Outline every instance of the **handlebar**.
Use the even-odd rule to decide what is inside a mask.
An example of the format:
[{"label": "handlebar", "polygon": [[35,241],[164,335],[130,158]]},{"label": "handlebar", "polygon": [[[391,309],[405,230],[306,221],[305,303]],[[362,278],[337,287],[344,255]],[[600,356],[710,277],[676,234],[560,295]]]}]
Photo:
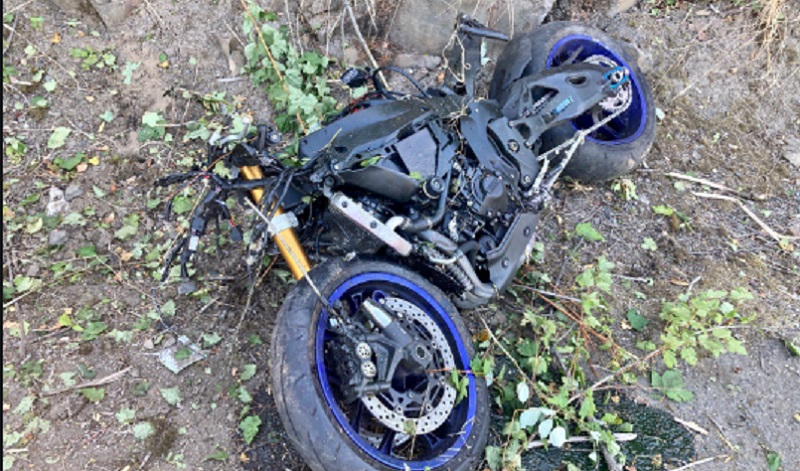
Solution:
[{"label": "handlebar", "polygon": [[478,27],[465,24],[459,24],[458,30],[469,35],[490,39],[498,40],[506,42],[510,40],[509,36],[501,32],[484,27]]}]

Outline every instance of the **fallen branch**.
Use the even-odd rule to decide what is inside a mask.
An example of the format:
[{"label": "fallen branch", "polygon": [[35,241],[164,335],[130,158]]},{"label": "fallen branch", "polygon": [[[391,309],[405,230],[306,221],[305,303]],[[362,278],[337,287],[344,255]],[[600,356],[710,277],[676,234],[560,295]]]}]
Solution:
[{"label": "fallen branch", "polygon": [[719,455],[712,457],[706,458],[702,460],[696,461],[680,467],[676,468],[668,471],[684,471],[706,463],[722,458],[727,458],[729,455]]},{"label": "fallen branch", "polygon": [[609,471],[623,471],[622,467],[616,460],[612,454],[608,451],[608,447],[604,444],[600,446],[601,452],[607,465]]},{"label": "fallen branch", "polygon": [[[639,436],[634,433],[617,433],[613,435],[615,441],[620,442],[626,442],[634,440]],[[583,436],[576,436],[567,438],[565,443],[581,443],[593,441],[591,437]],[[527,444],[526,449],[531,450],[529,449],[544,447],[545,443],[540,440],[533,440]]]},{"label": "fallen branch", "polygon": [[701,434],[706,436],[710,435],[708,431],[700,426],[696,423],[691,421],[685,421],[676,417],[673,417],[674,421],[679,424],[690,430]]},{"label": "fallen branch", "polygon": [[725,185],[708,180],[674,172],[667,172],[666,176],[691,182],[704,185],[713,188],[723,191],[733,193],[748,199],[763,201],[768,199],[769,195],[758,195],[746,194],[738,190],[736,190]]},{"label": "fallen branch", "polygon": [[570,301],[574,303],[579,303],[582,301],[577,298],[559,294],[548,291],[535,288],[521,284],[515,283],[513,286],[517,288],[521,288],[530,291],[547,296],[559,299]]},{"label": "fallen branch", "polygon": [[[594,391],[606,383],[610,381],[619,375],[642,363],[646,362],[663,352],[664,348],[663,346],[642,358],[632,362],[623,367],[611,374],[603,378],[595,383],[586,390],[582,392]],[[580,398],[580,394],[576,394],[568,400],[568,405]]]},{"label": "fallen branch", "polygon": [[[370,61],[371,64],[374,69],[378,70],[379,66],[365,40],[357,23],[354,13],[352,9],[351,2],[348,0],[345,3],[345,8],[357,36]],[[388,90],[390,90],[388,83],[382,72],[377,72],[384,86]]]},{"label": "fallen branch", "polygon": [[101,386],[115,381],[119,379],[133,367],[129,367],[99,379],[55,390],[43,392],[41,395],[46,397],[56,395],[75,390],[78,390],[86,388]]},{"label": "fallen branch", "polygon": [[738,198],[729,196],[702,192],[698,193],[694,191],[692,194],[698,197],[722,200],[733,202],[739,205],[740,208],[764,230],[773,238],[781,244],[784,240],[800,240],[800,237],[781,234],[775,231],[764,222]]}]

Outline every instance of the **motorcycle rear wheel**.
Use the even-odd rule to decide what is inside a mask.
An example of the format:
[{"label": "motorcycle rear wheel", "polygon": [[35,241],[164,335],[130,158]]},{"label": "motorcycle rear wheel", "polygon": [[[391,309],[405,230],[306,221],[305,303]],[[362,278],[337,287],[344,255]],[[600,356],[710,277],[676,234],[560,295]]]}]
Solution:
[{"label": "motorcycle rear wheel", "polygon": [[470,360],[474,352],[469,333],[455,308],[441,291],[418,275],[404,268],[382,261],[356,258],[348,262],[338,259],[331,259],[314,268],[308,275],[331,306],[341,300],[340,312],[351,313],[367,297],[379,301],[381,297],[405,304],[417,313],[422,325],[433,321],[448,345],[457,369],[468,379],[467,396],[452,407],[446,420],[435,431],[415,436],[394,432],[376,419],[360,399],[349,405],[342,402],[338,385],[340,380],[331,364],[330,342],[338,334],[331,329],[328,313],[307,280],[302,280],[291,290],[279,312],[272,339],[271,360],[273,390],[277,407],[288,436],[311,469],[316,471],[365,470],[392,471],[408,470],[412,471],[437,470],[470,471],[482,457],[488,435],[489,415],[486,381],[470,372]]},{"label": "motorcycle rear wheel", "polygon": [[[552,22],[541,26],[529,33],[515,36],[505,48],[498,59],[488,95],[503,105],[513,82],[518,79],[560,65],[577,54],[576,63],[591,57],[602,56],[606,58],[606,67],[610,63],[627,67],[630,71],[632,101],[628,109],[606,125],[588,136],[583,144],[578,148],[564,171],[564,175],[584,181],[602,181],[618,177],[631,171],[644,159],[655,138],[655,106],[650,88],[643,74],[624,46],[599,30],[576,22]],[[542,135],[542,152],[549,150],[569,139],[580,129],[587,129],[599,119],[588,112],[578,118],[550,129]]]}]

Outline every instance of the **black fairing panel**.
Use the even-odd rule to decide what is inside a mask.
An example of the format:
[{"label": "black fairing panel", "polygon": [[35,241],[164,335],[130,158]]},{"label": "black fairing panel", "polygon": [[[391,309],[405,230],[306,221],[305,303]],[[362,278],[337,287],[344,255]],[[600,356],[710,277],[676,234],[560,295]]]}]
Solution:
[{"label": "black fairing panel", "polygon": [[449,170],[452,158],[457,148],[457,139],[445,131],[439,123],[441,113],[448,108],[439,102],[446,99],[433,99],[434,103],[411,100],[381,100],[370,102],[368,107],[339,119],[322,129],[303,138],[299,145],[299,156],[303,159],[312,159],[318,180],[328,175],[334,176],[338,185],[354,186],[400,202],[408,202],[419,190],[420,182],[435,176],[440,176]]},{"label": "black fairing panel", "polygon": [[431,112],[421,103],[414,100],[379,100],[371,103],[370,107],[358,111],[337,120],[300,140],[298,151],[300,159],[311,159],[323,152],[330,154],[338,154],[339,162],[346,161],[347,157],[354,154],[374,151],[383,147],[385,143],[396,141],[399,133]]}]

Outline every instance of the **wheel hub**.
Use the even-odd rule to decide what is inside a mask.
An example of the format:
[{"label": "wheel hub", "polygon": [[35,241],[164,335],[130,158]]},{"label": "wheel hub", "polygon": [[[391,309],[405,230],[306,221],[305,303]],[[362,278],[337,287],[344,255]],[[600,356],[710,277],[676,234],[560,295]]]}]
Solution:
[{"label": "wheel hub", "polygon": [[414,304],[400,298],[387,297],[384,305],[398,316],[397,322],[401,322],[404,328],[421,338],[431,347],[428,352],[425,347],[417,346],[414,354],[420,356],[429,355],[433,357],[430,370],[426,371],[424,376],[414,375],[403,376],[401,372],[396,373],[388,390],[371,395],[365,395],[361,399],[368,411],[383,425],[397,432],[408,434],[427,434],[437,429],[446,421],[455,405],[457,394],[455,389],[447,380],[448,373],[455,368],[455,360],[449,344],[439,326],[421,309]]}]

